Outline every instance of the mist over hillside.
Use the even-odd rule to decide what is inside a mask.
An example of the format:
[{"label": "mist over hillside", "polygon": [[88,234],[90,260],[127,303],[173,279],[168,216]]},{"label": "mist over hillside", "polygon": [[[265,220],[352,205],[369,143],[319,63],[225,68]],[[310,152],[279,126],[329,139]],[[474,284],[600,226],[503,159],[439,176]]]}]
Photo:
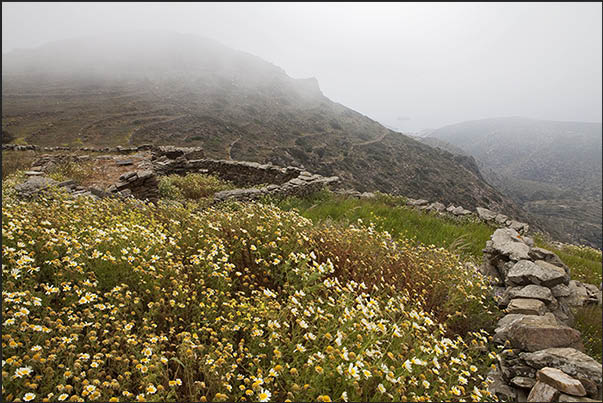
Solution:
[{"label": "mist over hillside", "polygon": [[528,212],[542,220],[551,233],[567,241],[584,242],[601,248],[602,188],[602,123],[548,121],[514,117],[472,121],[444,127],[433,131],[427,139],[432,138],[432,142],[452,145],[475,157],[486,180],[512,198]]},{"label": "mist over hillside", "polygon": [[475,162],[469,157],[461,157],[430,147],[385,127],[370,118],[330,100],[322,94],[316,79],[292,79],[280,68],[249,54],[231,49],[214,41],[190,35],[140,32],[109,36],[81,38],[50,43],[35,49],[13,51],[3,56],[3,131],[18,141],[44,145],[66,144],[111,145],[141,144],[145,143],[202,146],[208,157],[255,161],[303,167],[324,175],[339,175],[345,184],[361,191],[377,190],[457,204],[467,207],[486,206],[520,218],[524,215],[516,205],[482,180]]}]

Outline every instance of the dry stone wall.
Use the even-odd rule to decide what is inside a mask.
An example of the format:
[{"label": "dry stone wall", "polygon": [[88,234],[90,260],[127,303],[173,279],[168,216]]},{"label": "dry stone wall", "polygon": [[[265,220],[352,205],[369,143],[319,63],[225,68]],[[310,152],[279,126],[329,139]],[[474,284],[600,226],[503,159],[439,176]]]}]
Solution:
[{"label": "dry stone wall", "polygon": [[[295,167],[278,167],[271,164],[261,164],[253,162],[224,160],[202,159],[203,149],[197,148],[163,146],[159,147],[142,146],[134,148],[92,149],[86,147],[85,151],[102,151],[136,152],[152,150],[152,157],[136,163],[137,169],[122,174],[117,181],[106,188],[95,186],[87,188],[79,186],[64,186],[69,192],[94,197],[132,197],[153,202],[159,200],[158,176],[174,174],[184,175],[188,173],[210,173],[244,188],[220,192],[214,194],[214,202],[220,202],[228,199],[244,201],[253,200],[267,195],[283,197],[295,195],[304,196],[327,186],[333,186],[339,182],[339,177],[325,177],[311,173]],[[27,181],[19,186],[19,192],[25,197],[31,197],[58,183],[43,175],[57,165],[66,162],[113,160],[113,164],[126,166],[135,164],[130,160],[121,160],[109,155],[92,156],[88,155],[58,154],[46,154],[35,160],[30,171],[26,173],[31,177]],[[44,151],[57,151],[54,149],[44,148]],[[21,150],[23,148],[9,148]]]},{"label": "dry stone wall", "polygon": [[[569,268],[552,252],[534,246],[533,240],[510,228],[496,229],[484,250],[484,263],[480,270],[491,277],[495,287],[495,298],[501,308],[505,309],[506,315],[499,321],[495,330],[494,341],[504,345],[504,349],[498,356],[496,368],[488,375],[492,381],[491,392],[503,399],[513,401],[544,402],[563,401],[602,401],[602,365],[584,353],[580,332],[572,328],[573,320],[571,308],[577,304],[596,303],[596,299],[576,298],[576,281],[572,290]],[[602,291],[598,290],[599,300]]]},{"label": "dry stone wall", "polygon": [[492,211],[482,207],[477,207],[475,213],[460,206],[456,206],[452,204],[447,207],[443,204],[439,202],[432,202],[422,199],[415,199],[409,198],[407,201],[407,205],[421,210],[432,211],[457,217],[473,215],[482,221],[498,227],[507,227],[513,229],[521,234],[526,234],[529,230],[529,224],[514,220],[503,214]]}]

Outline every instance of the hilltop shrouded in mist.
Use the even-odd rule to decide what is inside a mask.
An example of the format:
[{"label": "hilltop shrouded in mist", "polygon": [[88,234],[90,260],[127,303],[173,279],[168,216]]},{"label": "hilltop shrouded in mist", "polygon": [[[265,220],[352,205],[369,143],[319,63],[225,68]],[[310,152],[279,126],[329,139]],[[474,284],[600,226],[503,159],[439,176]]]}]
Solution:
[{"label": "hilltop shrouded in mist", "polygon": [[[317,77],[326,96],[402,132],[416,132],[429,128],[433,129],[458,122],[495,116],[525,116],[548,120],[601,121],[601,48],[601,3],[522,4],[518,3],[347,3],[154,3],[150,4],[120,3],[2,3],[3,54],[16,49],[32,49],[49,42],[79,37],[116,38],[121,50],[136,54],[142,68],[145,60],[167,65],[177,65],[187,45],[166,47],[166,43],[149,35],[149,43],[161,50],[162,57],[146,58],[142,47],[127,48],[133,42],[129,31],[136,30],[143,34],[156,30],[174,31],[215,39],[232,49],[244,50],[283,68],[292,78]],[[107,66],[107,47],[100,55],[88,54],[92,48],[84,41],[73,49]],[[57,66],[62,58],[53,56],[51,66]],[[206,42],[207,51],[214,45]],[[217,46],[214,57],[221,52]]]},{"label": "hilltop shrouded in mist", "polygon": [[13,138],[36,144],[58,144],[115,145],[151,143],[202,146],[209,157],[225,158],[301,166],[324,175],[338,175],[347,184],[362,191],[377,190],[471,206],[486,205],[521,214],[516,207],[483,181],[472,159],[441,152],[388,129],[359,113],[331,101],[322,94],[315,79],[292,79],[279,68],[256,57],[195,36],[166,33],[134,33],[130,35],[84,38],[57,42],[27,51],[10,52],[3,59],[3,130]]}]

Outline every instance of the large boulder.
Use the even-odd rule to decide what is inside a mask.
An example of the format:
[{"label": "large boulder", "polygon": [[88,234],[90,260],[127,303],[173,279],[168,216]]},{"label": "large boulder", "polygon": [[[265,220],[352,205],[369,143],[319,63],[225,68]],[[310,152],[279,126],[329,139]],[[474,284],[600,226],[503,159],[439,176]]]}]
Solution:
[{"label": "large boulder", "polygon": [[[514,313],[508,313],[497,322],[497,325],[494,331],[495,335],[494,340],[498,342],[503,342],[509,338],[509,333],[512,329],[512,325],[516,322],[524,318],[529,315]],[[547,313],[544,315],[539,317],[538,322],[544,324],[557,325],[558,323],[555,317],[552,313]]]},{"label": "large boulder", "polygon": [[506,281],[507,285],[514,286],[534,284],[546,287],[553,287],[556,285],[569,282],[569,278],[563,269],[543,261],[533,262],[529,260],[521,260],[515,264],[507,274]]}]

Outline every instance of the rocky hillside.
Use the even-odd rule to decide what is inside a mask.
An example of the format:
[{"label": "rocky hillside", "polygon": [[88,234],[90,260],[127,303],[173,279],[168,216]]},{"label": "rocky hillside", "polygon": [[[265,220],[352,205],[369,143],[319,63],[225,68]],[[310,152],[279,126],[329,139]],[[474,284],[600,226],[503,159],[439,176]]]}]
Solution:
[{"label": "rocky hillside", "polygon": [[428,136],[441,144],[449,143],[475,157],[486,180],[509,196],[543,224],[555,237],[568,241],[585,243],[600,248],[602,244],[601,209],[602,184],[602,123],[566,122],[543,121],[521,118],[501,118],[466,122],[449,126],[434,131]]},{"label": "rocky hillside", "polygon": [[202,146],[207,157],[264,162],[302,167],[325,176],[339,175],[345,185],[364,191],[378,190],[462,205],[469,208],[483,205],[521,219],[524,215],[515,204],[482,180],[474,160],[435,149],[389,129],[361,114],[332,101],[323,95],[316,79],[292,79],[280,68],[249,54],[233,50],[207,39],[177,34],[144,34],[118,37],[87,38],[51,43],[36,49],[15,51],[3,56],[2,132],[15,141],[43,145],[137,145],[146,143]]}]

